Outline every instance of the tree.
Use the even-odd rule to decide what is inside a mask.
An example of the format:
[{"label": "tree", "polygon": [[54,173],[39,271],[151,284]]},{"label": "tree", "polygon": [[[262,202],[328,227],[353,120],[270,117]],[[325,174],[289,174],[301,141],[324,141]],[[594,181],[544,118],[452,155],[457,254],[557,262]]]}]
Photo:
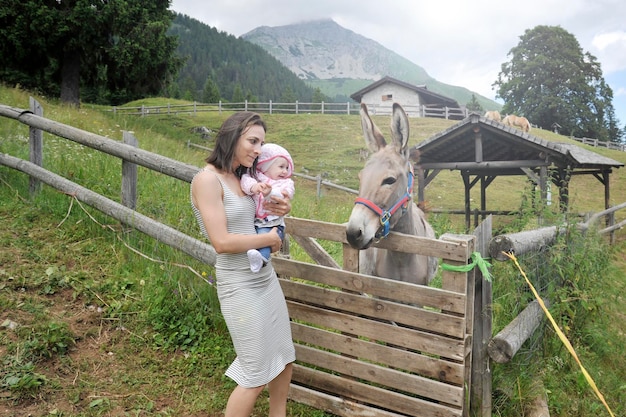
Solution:
[{"label": "tree", "polygon": [[297,98],[294,92],[289,85],[283,91],[281,98],[280,98],[282,102],[287,103],[294,103],[298,99]]},{"label": "tree", "polygon": [[175,56],[177,43],[176,38],[165,35],[174,17],[173,12],[168,11],[170,0],[156,0],[149,2],[138,0],[112,1],[76,0],[25,0],[18,2],[0,2],[0,36],[5,40],[0,47],[0,80],[38,90],[45,94],[58,96],[65,102],[78,105],[82,96],[93,102],[115,104],[159,93],[173,80],[183,61]]},{"label": "tree", "polygon": [[232,102],[237,103],[243,103],[245,100],[241,85],[237,82],[234,89],[232,98]]},{"label": "tree", "polygon": [[216,103],[220,101],[221,97],[219,89],[216,83],[209,76],[205,83],[203,91],[203,96],[202,101],[206,103]]},{"label": "tree", "polygon": [[294,97],[303,102],[310,102],[314,90],[279,61],[261,47],[248,41],[220,31],[186,15],[177,14],[168,32],[179,39],[178,54],[187,59],[179,72],[178,83],[181,84],[189,75],[201,89],[209,76],[219,87],[221,98],[233,102],[239,102],[233,98],[236,84],[240,85],[241,93],[239,97],[243,100],[268,102],[279,101],[287,87],[291,88]]},{"label": "tree", "polygon": [[180,86],[181,93],[181,97],[185,100],[192,101],[196,101],[197,89],[198,91],[196,84],[192,78],[188,76],[183,81]]},{"label": "tree", "polygon": [[466,105],[467,110],[471,111],[476,112],[482,113],[484,109],[482,107],[478,101],[475,95],[476,94],[472,94],[471,99]]},{"label": "tree", "polygon": [[312,101],[314,103],[312,106],[312,110],[321,110],[322,104],[320,104],[328,99],[324,96],[324,95],[319,87],[316,87],[313,94]]},{"label": "tree", "polygon": [[511,49],[508,55],[511,60],[502,64],[500,73],[494,85],[497,89],[497,96],[504,100],[503,113],[508,114],[513,113],[527,117],[532,123],[549,130],[554,123],[558,123],[563,133],[576,136],[620,141],[623,132],[617,127],[619,123],[615,118],[612,102],[613,92],[603,79],[601,67],[594,56],[582,50],[575,37],[560,27],[540,26],[527,30],[520,38],[519,44]]}]

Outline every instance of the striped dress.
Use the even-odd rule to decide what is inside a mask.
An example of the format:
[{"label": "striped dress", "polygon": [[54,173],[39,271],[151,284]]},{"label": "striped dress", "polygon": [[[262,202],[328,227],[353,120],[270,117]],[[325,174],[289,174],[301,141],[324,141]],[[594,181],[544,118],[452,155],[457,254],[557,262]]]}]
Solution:
[{"label": "striped dress", "polygon": [[[292,339],[289,316],[284,296],[275,272],[270,262],[257,273],[251,272],[247,254],[245,252],[234,254],[217,254],[216,271],[217,291],[222,313],[230,333],[237,356],[225,373],[239,385],[248,388],[263,386],[271,381],[282,372],[286,365],[295,361],[295,351]],[[222,186],[224,203],[227,219],[227,229],[229,233],[242,234],[255,234],[254,221],[255,205],[251,197],[237,195],[217,176]],[[202,233],[208,238],[199,210],[195,206],[192,199],[192,207]]]}]

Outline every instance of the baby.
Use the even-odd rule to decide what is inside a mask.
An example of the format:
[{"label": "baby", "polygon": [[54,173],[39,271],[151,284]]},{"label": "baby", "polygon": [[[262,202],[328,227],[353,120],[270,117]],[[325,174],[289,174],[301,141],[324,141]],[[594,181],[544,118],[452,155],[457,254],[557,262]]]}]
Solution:
[{"label": "baby", "polygon": [[[280,237],[284,239],[284,218],[280,216],[268,215],[264,209],[264,202],[271,199],[274,195],[279,197],[293,199],[295,192],[295,186],[291,176],[293,172],[293,162],[289,152],[279,145],[270,143],[262,146],[257,165],[257,179],[248,174],[244,174],[241,179],[241,188],[247,194],[253,197],[256,205],[255,226],[257,233],[269,233],[275,226]],[[258,272],[269,261],[271,253],[270,246],[259,249],[252,249],[247,252],[252,272]]]}]

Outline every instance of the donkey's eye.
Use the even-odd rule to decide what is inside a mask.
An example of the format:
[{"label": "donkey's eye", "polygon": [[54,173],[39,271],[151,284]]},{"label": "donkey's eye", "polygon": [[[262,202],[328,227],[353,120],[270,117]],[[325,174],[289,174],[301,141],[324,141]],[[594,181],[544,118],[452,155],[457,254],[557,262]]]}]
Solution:
[{"label": "donkey's eye", "polygon": [[383,180],[382,185],[391,185],[395,183],[396,182],[396,178],[394,177],[387,177]]}]

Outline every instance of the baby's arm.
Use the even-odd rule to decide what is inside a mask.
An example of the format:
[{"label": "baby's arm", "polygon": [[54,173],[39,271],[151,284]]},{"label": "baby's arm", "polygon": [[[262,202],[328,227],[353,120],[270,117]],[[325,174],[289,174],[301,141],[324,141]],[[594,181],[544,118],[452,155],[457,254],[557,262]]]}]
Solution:
[{"label": "baby's arm", "polygon": [[280,187],[278,187],[282,196],[292,200],[295,194],[295,184],[293,180],[291,179],[286,179],[282,181],[281,182]]},{"label": "baby's arm", "polygon": [[248,174],[243,174],[240,181],[240,185],[243,192],[248,195],[252,195],[258,193],[258,191],[254,191],[254,189],[253,189],[258,182],[257,180]]},{"label": "baby's arm", "polygon": [[253,189],[256,190],[255,193],[259,193],[263,194],[264,197],[267,197],[273,191],[272,186],[266,183],[260,182],[255,185]]}]

